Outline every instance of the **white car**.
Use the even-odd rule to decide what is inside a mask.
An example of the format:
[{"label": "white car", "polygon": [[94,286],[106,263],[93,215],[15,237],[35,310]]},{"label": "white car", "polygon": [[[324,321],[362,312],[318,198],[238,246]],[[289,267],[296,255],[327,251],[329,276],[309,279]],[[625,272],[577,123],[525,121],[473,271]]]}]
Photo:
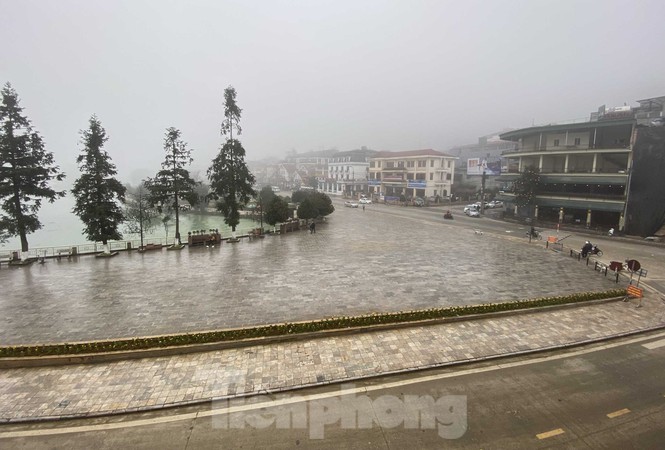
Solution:
[{"label": "white car", "polygon": [[347,207],[354,208],[358,208],[358,203],[351,201],[345,201],[344,205]]},{"label": "white car", "polygon": [[372,203],[371,199],[367,198],[362,198],[359,200],[359,204],[370,204]]},{"label": "white car", "polygon": [[465,206],[463,211],[466,213],[469,211],[478,211],[480,207],[478,207],[480,206],[475,204],[472,204]]},{"label": "white car", "polygon": [[480,212],[474,209],[470,209],[466,211],[465,210],[465,214],[470,217],[480,217]]},{"label": "white car", "polygon": [[502,201],[494,200],[496,201],[490,201],[486,206],[486,208],[500,208],[504,206]]}]

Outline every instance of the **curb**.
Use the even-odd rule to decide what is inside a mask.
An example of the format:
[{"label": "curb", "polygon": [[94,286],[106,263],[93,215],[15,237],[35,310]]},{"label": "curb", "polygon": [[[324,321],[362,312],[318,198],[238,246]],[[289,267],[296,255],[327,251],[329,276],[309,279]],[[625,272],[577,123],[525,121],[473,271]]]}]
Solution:
[{"label": "curb", "polygon": [[260,395],[269,395],[295,391],[310,388],[367,380],[380,377],[404,374],[447,367],[451,367],[480,362],[498,360],[512,357],[542,353],[550,351],[577,347],[665,329],[665,324],[657,326],[625,332],[607,336],[545,347],[502,354],[497,354],[475,358],[439,363],[378,373],[377,374],[311,383],[298,386],[285,387],[272,390],[259,391],[226,396],[176,402],[157,406],[129,408],[113,411],[84,413],[78,414],[10,419],[0,419],[0,424],[21,424],[54,422],[66,420],[109,417],[133,413],[141,413],[199,405],[219,401],[223,401],[235,399],[256,397]]},{"label": "curb", "polygon": [[298,341],[350,335],[371,332],[391,330],[423,326],[429,326],[466,321],[497,318],[514,315],[533,314],[555,310],[597,305],[622,300],[624,296],[580,302],[523,309],[426,320],[364,326],[331,330],[317,331],[286,335],[252,338],[240,340],[155,348],[151,349],[122,351],[106,353],[67,355],[12,357],[0,358],[0,369],[9,369],[103,363],[134,359],[165,357],[185,354],[206,352],[261,345],[267,345]]}]

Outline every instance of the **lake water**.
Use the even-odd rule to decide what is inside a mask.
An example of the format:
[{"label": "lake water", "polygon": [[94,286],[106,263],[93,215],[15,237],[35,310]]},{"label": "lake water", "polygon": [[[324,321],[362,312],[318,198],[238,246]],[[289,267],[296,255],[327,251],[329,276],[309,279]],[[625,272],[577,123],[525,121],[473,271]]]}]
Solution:
[{"label": "lake water", "polygon": [[[49,247],[61,247],[90,244],[83,232],[83,222],[72,212],[75,202],[74,198],[69,195],[52,203],[44,203],[38,213],[43,228],[27,236],[30,249]],[[186,213],[180,213],[180,224],[181,238],[185,243],[188,231],[218,229],[224,238],[231,235],[231,229],[224,222],[223,216],[215,214],[216,215]],[[175,231],[175,223],[173,219],[169,224],[167,237],[165,228],[160,221],[150,233],[145,234],[143,238],[154,239],[167,239],[167,242],[173,242]],[[11,237],[7,243],[0,244],[0,252],[13,251],[21,248],[20,239],[16,237]],[[240,223],[236,229],[237,234],[241,234],[259,225],[251,219],[241,219]],[[137,240],[141,238],[137,234],[125,233],[123,224],[121,230],[124,240]]]}]

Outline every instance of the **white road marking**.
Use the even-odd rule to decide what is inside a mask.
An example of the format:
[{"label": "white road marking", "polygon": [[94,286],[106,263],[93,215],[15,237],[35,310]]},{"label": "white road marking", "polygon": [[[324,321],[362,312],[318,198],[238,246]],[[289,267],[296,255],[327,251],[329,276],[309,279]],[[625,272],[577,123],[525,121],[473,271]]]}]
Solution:
[{"label": "white road marking", "polygon": [[608,419],[609,418],[614,418],[627,414],[631,412],[630,409],[626,408],[607,414]]},{"label": "white road marking", "polygon": [[662,339],[662,340],[651,342],[644,344],[642,344],[642,346],[650,350],[661,347],[665,346],[665,339]]},{"label": "white road marking", "polygon": [[562,434],[566,433],[565,432],[564,430],[559,428],[559,429],[552,430],[547,432],[541,433],[535,436],[539,439],[544,439],[556,436]]},{"label": "white road marking", "polygon": [[215,409],[193,413],[183,413],[169,416],[101,424],[47,429],[4,432],[0,432],[0,439],[23,437],[56,435],[72,433],[91,432],[153,425],[212,416],[255,410],[334,397],[375,391],[463,376],[472,374],[483,373],[513,367],[519,367],[583,355],[609,349],[642,342],[650,339],[665,337],[665,331],[655,335],[630,339],[625,341],[601,345],[590,349],[579,350],[563,354],[536,358],[491,366],[420,377],[362,387],[342,389],[318,394],[306,395],[297,395],[293,397]]}]

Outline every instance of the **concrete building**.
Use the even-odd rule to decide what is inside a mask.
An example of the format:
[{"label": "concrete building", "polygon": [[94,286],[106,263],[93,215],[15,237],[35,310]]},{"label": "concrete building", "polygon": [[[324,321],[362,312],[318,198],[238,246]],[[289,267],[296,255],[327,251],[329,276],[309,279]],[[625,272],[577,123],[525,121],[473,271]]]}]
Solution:
[{"label": "concrete building", "polygon": [[369,162],[369,177],[367,181],[369,193],[379,197],[398,197],[402,195],[408,198],[415,197],[427,198],[432,197],[446,197],[450,195],[454,178],[455,162],[456,158],[445,153],[430,149],[398,152],[378,152]]},{"label": "concrete building", "polygon": [[481,189],[482,174],[484,168],[486,173],[486,188],[498,188],[499,186],[497,179],[500,174],[502,165],[502,155],[504,151],[514,149],[515,145],[514,142],[501,140],[498,134],[492,134],[479,138],[477,143],[464,145],[451,148],[447,153],[458,158],[455,167],[455,182],[465,184],[474,185],[478,191]]},{"label": "concrete building", "polygon": [[[588,228],[607,229],[612,228],[634,234],[650,234],[662,226],[665,208],[665,198],[662,194],[662,173],[652,173],[655,166],[664,169],[665,141],[659,138],[665,130],[662,126],[650,127],[652,118],[663,117],[663,97],[639,101],[639,107],[602,108],[591,114],[589,122],[545,125],[516,130],[501,134],[501,140],[513,141],[515,148],[503,152],[504,163],[500,180],[504,192],[498,196],[519,216],[533,215],[539,221],[579,224]],[[514,203],[513,184],[527,167],[539,168],[541,183],[533,207],[520,211]],[[644,227],[636,217],[645,216],[647,205],[638,206],[645,197],[658,198],[648,207],[660,211],[660,225],[655,217],[650,226]],[[633,162],[641,160],[641,168]]]},{"label": "concrete building", "polygon": [[318,190],[329,195],[342,195],[356,198],[361,193],[367,193],[367,183],[369,163],[370,157],[377,152],[363,147],[362,149],[336,153],[327,160],[327,172],[325,177],[319,179],[319,183]]}]

